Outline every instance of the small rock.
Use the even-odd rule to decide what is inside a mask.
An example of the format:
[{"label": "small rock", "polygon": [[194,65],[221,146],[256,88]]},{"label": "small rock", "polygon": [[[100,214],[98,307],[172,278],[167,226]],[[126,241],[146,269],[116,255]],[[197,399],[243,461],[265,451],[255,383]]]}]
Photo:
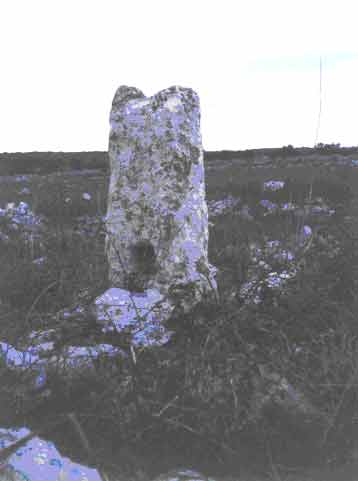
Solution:
[{"label": "small rock", "polygon": [[264,182],[264,190],[271,190],[275,191],[283,188],[285,184],[285,182],[283,181],[272,181],[274,180],[270,181]]},{"label": "small rock", "polygon": [[37,265],[41,265],[45,262],[46,258],[47,257],[40,257],[32,261],[32,263]]},{"label": "small rock", "polygon": [[15,203],[13,202],[9,203],[7,203],[5,209],[5,210],[10,211],[14,210],[15,208]]},{"label": "small rock", "polygon": [[0,241],[5,242],[5,243],[9,242],[10,239],[9,238],[7,235],[1,232],[0,233]]},{"label": "small rock", "polygon": [[190,469],[175,469],[156,477],[154,481],[214,481],[213,479],[209,478],[201,473]]}]

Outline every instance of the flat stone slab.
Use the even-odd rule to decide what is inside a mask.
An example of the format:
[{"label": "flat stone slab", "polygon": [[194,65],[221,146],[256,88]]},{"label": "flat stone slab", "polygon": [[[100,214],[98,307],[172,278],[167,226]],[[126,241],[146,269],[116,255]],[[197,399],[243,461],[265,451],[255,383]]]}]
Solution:
[{"label": "flat stone slab", "polygon": [[[34,437],[10,456],[6,463],[0,463],[0,477],[1,481],[12,480],[47,481],[57,481],[61,480],[65,481],[100,481],[102,479],[97,470],[71,461],[68,457],[63,457],[52,442],[42,439],[38,437]],[[0,449],[8,448],[18,441],[30,434],[29,429],[24,427],[17,429],[6,429],[0,428]]]},{"label": "flat stone slab", "polygon": [[103,332],[115,331],[120,332],[126,331],[132,333],[132,341],[134,346],[149,346],[162,345],[169,342],[172,332],[165,329],[161,322],[169,317],[174,308],[166,302],[163,302],[163,298],[158,289],[149,289],[143,293],[130,293],[129,291],[119,288],[111,288],[95,300],[97,318],[98,322],[104,324]]}]

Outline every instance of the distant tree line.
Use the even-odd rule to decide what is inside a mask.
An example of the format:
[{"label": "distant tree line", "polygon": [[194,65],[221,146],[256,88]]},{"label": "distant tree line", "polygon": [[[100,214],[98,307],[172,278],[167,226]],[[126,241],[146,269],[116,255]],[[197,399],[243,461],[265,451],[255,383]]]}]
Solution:
[{"label": "distant tree line", "polygon": [[[57,171],[93,169],[100,169],[109,173],[109,163],[108,152],[104,151],[94,151],[92,152],[30,152],[0,153],[0,175],[7,175],[30,174],[36,173],[45,174]],[[288,157],[292,155],[308,155],[316,152],[322,154],[340,153],[344,155],[354,154],[358,153],[358,146],[354,147],[341,147],[339,143],[323,144],[325,143],[317,143],[314,148],[302,147],[294,147],[290,144],[279,148],[270,148],[239,150],[204,151],[204,161],[215,161],[237,159],[254,160],[259,156],[266,155],[271,158],[280,157]]]},{"label": "distant tree line", "polygon": [[280,156],[285,157],[291,155],[307,155],[315,153],[315,152],[327,154],[336,153],[340,153],[344,155],[354,154],[358,153],[358,146],[346,147],[341,147],[340,143],[330,143],[332,144],[317,143],[314,148],[306,147],[295,147],[291,144],[278,148],[272,148],[250,149],[233,151],[235,150],[209,151],[204,153],[204,159],[209,160],[226,160],[237,159],[254,160],[259,155],[266,155],[270,157],[276,157]]},{"label": "distant tree line", "polygon": [[315,150],[316,150],[321,153],[340,153],[342,150],[340,143],[333,143],[329,144],[321,143],[317,143],[315,146]]},{"label": "distant tree line", "polygon": [[35,173],[44,174],[56,171],[72,170],[101,169],[105,170],[109,169],[108,152],[95,151],[93,152],[33,152],[23,153],[19,152],[13,153],[0,153],[0,175],[32,174]]}]

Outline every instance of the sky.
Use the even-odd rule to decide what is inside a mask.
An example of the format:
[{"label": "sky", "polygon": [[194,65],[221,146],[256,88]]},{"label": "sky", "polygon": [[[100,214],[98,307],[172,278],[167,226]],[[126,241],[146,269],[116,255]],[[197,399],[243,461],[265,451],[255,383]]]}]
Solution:
[{"label": "sky", "polygon": [[1,0],[0,5],[0,152],[59,151],[104,151],[108,150],[109,114],[114,93],[120,85],[136,86],[148,96],[173,85],[193,88],[200,96],[202,141],[205,150],[237,150],[288,145],[313,147],[315,141],[352,146],[358,145],[357,115],[358,111],[358,34],[356,24],[358,6],[354,0],[108,0]]}]

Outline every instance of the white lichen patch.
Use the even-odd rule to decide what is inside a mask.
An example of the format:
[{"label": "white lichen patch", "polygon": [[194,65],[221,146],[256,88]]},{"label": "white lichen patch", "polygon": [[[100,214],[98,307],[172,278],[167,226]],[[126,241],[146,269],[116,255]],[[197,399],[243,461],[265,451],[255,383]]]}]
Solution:
[{"label": "white lichen patch", "polygon": [[173,97],[169,97],[167,101],[165,102],[164,107],[172,112],[177,112],[179,106],[180,107],[182,104],[180,98],[176,96],[171,96]]},{"label": "white lichen patch", "polygon": [[148,99],[144,99],[146,100],[134,100],[129,102],[131,106],[131,108],[135,109],[139,109],[146,106],[150,104],[150,100]]}]

